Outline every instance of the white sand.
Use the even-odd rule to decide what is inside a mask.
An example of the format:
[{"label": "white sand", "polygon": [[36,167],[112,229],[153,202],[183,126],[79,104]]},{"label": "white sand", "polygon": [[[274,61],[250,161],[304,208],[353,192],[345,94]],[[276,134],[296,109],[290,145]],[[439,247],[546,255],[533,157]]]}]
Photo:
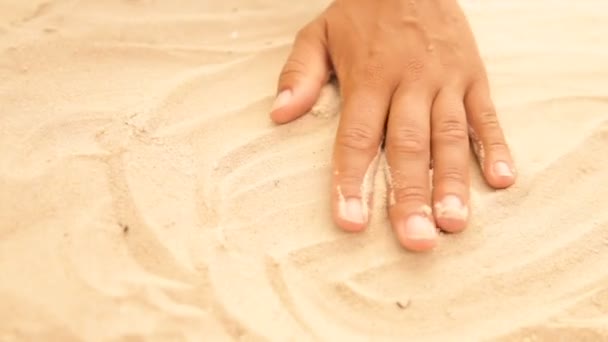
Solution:
[{"label": "white sand", "polygon": [[268,118],[276,79],[296,30],[321,10],[328,1],[233,0],[229,1],[79,0],[0,0],[0,341],[27,340],[64,341],[172,340],[209,341],[360,341],[388,341],[458,339],[575,341],[608,339],[608,4],[605,0],[557,1],[551,0],[463,1],[488,65],[497,107],[521,174],[517,185],[506,191],[490,191],[475,172],[473,221],[465,234],[441,237],[437,251],[428,255],[410,253],[399,247],[385,217],[385,182],[381,171],[376,174],[371,229],[360,235],[342,233],[332,225],[329,208],[329,164],[338,104],[334,89],[328,87],[314,113],[288,126],[275,127]]}]

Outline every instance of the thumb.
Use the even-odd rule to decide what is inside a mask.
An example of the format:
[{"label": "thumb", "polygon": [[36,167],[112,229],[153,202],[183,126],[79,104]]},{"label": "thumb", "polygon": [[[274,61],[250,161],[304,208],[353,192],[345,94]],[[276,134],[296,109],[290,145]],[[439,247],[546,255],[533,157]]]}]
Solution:
[{"label": "thumb", "polygon": [[329,80],[330,64],[326,44],[324,21],[319,19],[312,22],[302,29],[297,35],[291,52],[282,70],[279,78],[277,95],[270,114],[272,120],[280,124],[292,121],[309,111],[317,100],[322,87]]}]

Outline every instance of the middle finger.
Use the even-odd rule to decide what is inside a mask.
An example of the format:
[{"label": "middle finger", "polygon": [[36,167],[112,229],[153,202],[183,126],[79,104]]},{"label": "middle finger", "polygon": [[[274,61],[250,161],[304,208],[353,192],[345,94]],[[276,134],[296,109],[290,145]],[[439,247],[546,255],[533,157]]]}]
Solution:
[{"label": "middle finger", "polygon": [[389,215],[392,225],[401,244],[408,249],[416,251],[424,251],[432,248],[436,245],[437,232],[433,220],[430,204],[430,187],[429,172],[430,150],[430,109],[432,97],[425,92],[403,87],[395,92],[388,120],[386,139],[386,157],[388,165],[387,174],[389,190]]}]

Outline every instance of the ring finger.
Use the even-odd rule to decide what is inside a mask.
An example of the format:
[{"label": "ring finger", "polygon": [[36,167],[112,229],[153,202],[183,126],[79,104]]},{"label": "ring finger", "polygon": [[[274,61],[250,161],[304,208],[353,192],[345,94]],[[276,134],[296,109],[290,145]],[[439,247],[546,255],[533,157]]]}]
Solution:
[{"label": "ring finger", "polygon": [[468,206],[469,194],[469,143],[466,118],[462,94],[454,89],[445,88],[438,93],[434,102],[431,116],[432,120],[431,139],[432,153],[434,162],[433,177],[433,202],[434,214],[438,227],[445,231],[456,232],[463,230],[466,226],[469,214]]}]

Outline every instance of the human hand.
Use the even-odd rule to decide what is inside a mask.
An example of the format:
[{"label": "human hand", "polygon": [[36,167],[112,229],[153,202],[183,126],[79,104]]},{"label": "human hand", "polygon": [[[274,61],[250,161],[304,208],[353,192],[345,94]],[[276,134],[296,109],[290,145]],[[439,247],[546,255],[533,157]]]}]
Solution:
[{"label": "human hand", "polygon": [[463,12],[456,0],[336,0],[316,19],[301,30],[280,76],[277,97],[270,117],[277,123],[288,123],[309,111],[318,98],[322,87],[334,71],[339,82],[343,105],[335,141],[333,157],[332,209],[335,223],[346,231],[359,231],[365,228],[369,220],[370,195],[365,181],[375,170],[372,166],[383,142],[386,155],[390,221],[401,244],[408,249],[420,252],[436,246],[437,228],[447,232],[459,232],[466,227],[469,217],[469,137],[485,179],[493,188],[506,188],[515,182],[513,161],[498,120],[490,93],[488,78],[473,35]]}]

